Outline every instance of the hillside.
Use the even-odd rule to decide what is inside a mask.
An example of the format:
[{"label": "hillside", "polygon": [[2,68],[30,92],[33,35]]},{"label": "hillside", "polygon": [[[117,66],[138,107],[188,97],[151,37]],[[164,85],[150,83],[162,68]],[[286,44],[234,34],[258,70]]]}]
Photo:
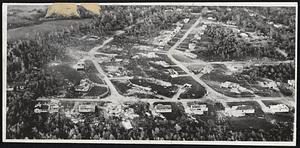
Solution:
[{"label": "hillside", "polygon": [[50,5],[47,10],[46,18],[82,18],[89,17],[97,15],[100,15],[100,7],[99,5],[94,3],[90,3],[82,4],[78,5],[74,3],[58,3],[56,4]]}]

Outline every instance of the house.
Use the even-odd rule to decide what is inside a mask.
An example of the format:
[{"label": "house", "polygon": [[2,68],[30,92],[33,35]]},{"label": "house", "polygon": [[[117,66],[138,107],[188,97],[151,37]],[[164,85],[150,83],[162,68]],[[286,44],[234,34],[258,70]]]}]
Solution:
[{"label": "house", "polygon": [[14,88],[12,88],[16,91],[24,91],[26,87],[25,83],[23,82],[17,82],[14,84]]},{"label": "house", "polygon": [[168,105],[158,104],[156,105],[155,106],[155,111],[158,113],[168,113],[172,112],[172,108],[171,105]]},{"label": "house", "polygon": [[198,40],[201,40],[201,37],[199,34],[200,34],[203,32],[200,33],[198,34],[198,33],[194,35],[194,38]]},{"label": "house", "polygon": [[206,73],[210,73],[214,68],[212,66],[208,65],[204,66],[201,70],[201,73],[206,74]]},{"label": "house", "polygon": [[75,65],[75,69],[78,70],[84,70],[85,69],[85,65],[84,61],[80,61]]},{"label": "house", "polygon": [[34,110],[35,113],[45,113],[49,111],[49,105],[47,104],[41,104],[39,101],[38,104],[35,105]]},{"label": "house", "polygon": [[293,87],[295,87],[295,80],[288,80],[288,84]]},{"label": "house", "polygon": [[259,80],[258,84],[259,82],[260,86],[271,89],[278,90],[279,90],[277,86],[276,82],[272,81],[265,82],[267,81],[261,82]]},{"label": "house", "polygon": [[281,24],[274,24],[273,26],[277,28],[282,28],[284,26]]},{"label": "house", "polygon": [[168,71],[171,77],[173,78],[178,77],[178,72],[173,69],[168,69]]},{"label": "house", "polygon": [[229,70],[233,72],[237,72],[243,70],[243,65],[236,64],[228,65],[230,64],[226,65],[226,66]]},{"label": "house", "polygon": [[150,52],[146,54],[142,53],[137,53],[140,55],[144,57],[151,58],[156,58],[160,56],[156,55],[156,53],[154,52]]},{"label": "house", "polygon": [[195,59],[197,58],[197,55],[193,53],[189,52],[184,52],[184,55],[190,58]]},{"label": "house", "polygon": [[133,127],[129,120],[124,120],[121,122],[123,127],[128,130],[133,128]]},{"label": "house", "polygon": [[206,19],[213,21],[217,20],[216,19],[215,17],[209,17]]},{"label": "house", "polygon": [[221,84],[220,86],[224,88],[236,88],[240,85],[239,84],[227,81],[222,83]]},{"label": "house", "polygon": [[245,33],[240,33],[239,35],[243,38],[247,38],[249,36]]},{"label": "house", "polygon": [[84,113],[95,112],[95,108],[96,106],[92,104],[82,104],[80,105],[79,106],[78,110],[80,113]]},{"label": "house", "polygon": [[185,18],[183,21],[184,23],[188,23],[190,19],[189,18]]},{"label": "house", "polygon": [[232,106],[231,108],[229,107],[225,108],[225,112],[228,116],[239,117],[245,116],[247,114],[251,114],[255,113],[255,109],[251,106],[247,105],[239,105],[237,106]]},{"label": "house", "polygon": [[168,68],[170,65],[164,61],[154,61],[156,62],[151,62],[157,65],[159,65],[165,68]]},{"label": "house", "polygon": [[59,105],[57,104],[51,103],[53,104],[49,104],[49,113],[52,113],[60,111],[59,110]]},{"label": "house", "polygon": [[191,51],[195,51],[194,50],[196,46],[196,44],[194,43],[189,43],[189,45],[188,46]]},{"label": "house", "polygon": [[193,86],[190,84],[186,83],[182,86],[185,88],[191,88]]},{"label": "house", "polygon": [[200,115],[205,114],[203,113],[208,111],[207,105],[206,107],[206,104],[199,104],[201,105],[197,104],[193,104],[195,105],[191,105],[190,108],[192,114],[196,114]]},{"label": "house", "polygon": [[79,82],[81,83],[77,86],[75,86],[75,91],[81,92],[85,92],[89,91],[92,87],[92,82],[90,80],[86,79],[83,79]]},{"label": "house", "polygon": [[14,87],[8,84],[7,87],[7,91],[13,91],[14,89]]},{"label": "house", "polygon": [[234,21],[229,21],[229,19],[226,23],[226,24],[231,25],[236,25],[236,22]]},{"label": "house", "polygon": [[122,59],[115,59],[115,62],[122,62],[124,60]]},{"label": "house", "polygon": [[282,112],[280,113],[285,112],[289,112],[289,110],[288,106],[287,106],[284,104],[278,104],[274,105],[270,105],[269,108],[268,108],[271,113],[275,113]]}]

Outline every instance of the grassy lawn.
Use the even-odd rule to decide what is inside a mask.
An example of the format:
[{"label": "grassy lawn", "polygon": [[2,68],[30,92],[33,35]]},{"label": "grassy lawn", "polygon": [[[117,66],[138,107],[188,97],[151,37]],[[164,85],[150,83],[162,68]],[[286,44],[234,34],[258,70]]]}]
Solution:
[{"label": "grassy lawn", "polygon": [[90,73],[98,73],[98,72],[96,68],[91,60],[85,60],[84,62],[86,66],[85,72]]},{"label": "grassy lawn", "polygon": [[107,87],[95,86],[92,88],[91,89],[87,94],[86,96],[99,96],[104,94],[108,92],[109,91]]},{"label": "grassy lawn", "polygon": [[128,85],[131,83],[128,81],[123,81],[111,80],[111,81],[116,88],[119,93],[123,95],[124,95],[128,92],[126,91],[132,88],[132,86]]},{"label": "grassy lawn", "polygon": [[281,104],[281,102],[276,100],[262,100],[262,101],[268,108],[270,105],[274,105]]},{"label": "grassy lawn", "polygon": [[192,62],[194,61],[189,58],[183,55],[179,54],[173,54],[172,56],[177,60],[181,62],[186,62],[187,63]]},{"label": "grassy lawn", "polygon": [[99,77],[98,75],[97,77],[97,73],[89,73],[87,74],[89,79],[95,83],[101,84],[105,84],[103,80],[100,78]]}]

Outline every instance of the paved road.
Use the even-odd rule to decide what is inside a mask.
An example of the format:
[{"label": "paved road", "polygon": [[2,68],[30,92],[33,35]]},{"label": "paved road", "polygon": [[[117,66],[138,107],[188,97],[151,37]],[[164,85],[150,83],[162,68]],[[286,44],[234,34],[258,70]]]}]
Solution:
[{"label": "paved road", "polygon": [[176,42],[169,50],[167,54],[168,58],[179,67],[184,71],[188,74],[187,75],[192,77],[195,81],[199,83],[206,88],[206,89],[209,93],[211,95],[216,95],[216,97],[215,96],[211,96],[213,100],[215,97],[230,98],[226,96],[218,92],[217,92],[210,87],[203,81],[195,75],[189,71],[187,67],[186,67],[180,62],[175,59],[172,55],[176,49],[187,37],[192,31],[200,22],[202,19],[202,17],[199,17],[197,20],[187,31],[181,38],[181,39]]}]

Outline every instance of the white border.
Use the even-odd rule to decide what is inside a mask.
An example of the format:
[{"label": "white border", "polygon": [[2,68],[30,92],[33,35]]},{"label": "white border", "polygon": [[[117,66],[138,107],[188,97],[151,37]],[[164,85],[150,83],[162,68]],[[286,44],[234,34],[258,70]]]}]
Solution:
[{"label": "white border", "polygon": [[7,107],[6,100],[7,102],[6,93],[7,93],[6,90],[7,89],[6,84],[7,66],[6,67],[7,57],[7,21],[7,4],[3,4],[2,7],[2,72],[2,88],[3,92],[2,99],[2,138],[3,142],[5,141],[6,137],[6,105]]},{"label": "white border", "polygon": [[[133,3],[127,2],[129,3],[99,3],[99,5],[173,5],[178,6],[176,5],[189,6],[248,6],[267,7],[265,6],[272,7],[292,7],[297,6],[297,2],[137,2]],[[46,5],[50,5],[54,3],[3,3],[3,5]],[[66,2],[61,2],[64,3],[68,3]],[[77,3],[75,4],[80,4],[78,3]]]},{"label": "white border", "polygon": [[[294,126],[294,133],[292,142],[277,142],[249,141],[175,141],[145,140],[58,140],[48,139],[44,140],[38,139],[6,139],[6,98],[6,81],[2,81],[3,92],[2,107],[2,124],[2,138],[3,142],[24,143],[92,143],[97,144],[101,143],[116,144],[161,144],[198,145],[243,145],[272,146],[296,146],[296,136],[297,128],[296,130],[297,116],[296,117],[297,109],[297,68],[298,54],[297,50],[298,36],[298,7],[297,2],[218,2],[208,3],[194,2],[196,3],[188,2],[168,2],[170,3],[162,2],[154,2],[150,3],[99,3],[99,5],[171,5],[194,6],[249,6],[266,7],[264,6],[273,7],[295,7],[296,11],[295,36],[296,36],[295,43],[295,53],[296,51],[295,62],[296,66],[295,78],[296,85],[295,86],[295,103]],[[6,65],[7,59],[7,25],[7,5],[50,5],[53,3],[3,3],[2,6],[2,50],[2,65],[3,75],[2,80],[6,80],[6,74],[7,69]]]}]

